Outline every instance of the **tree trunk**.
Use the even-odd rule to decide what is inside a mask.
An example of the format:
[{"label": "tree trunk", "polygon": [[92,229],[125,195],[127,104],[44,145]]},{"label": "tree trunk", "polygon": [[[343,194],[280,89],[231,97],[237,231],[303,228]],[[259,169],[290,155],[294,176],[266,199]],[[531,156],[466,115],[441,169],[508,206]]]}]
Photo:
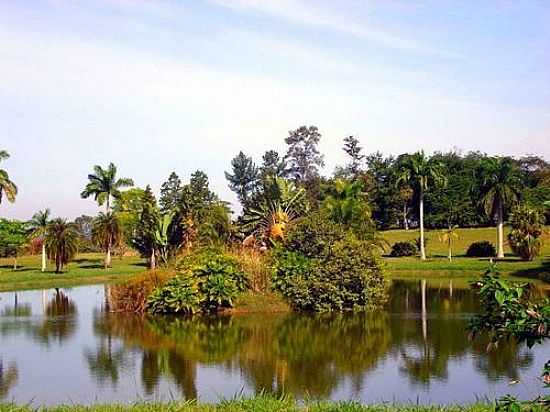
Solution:
[{"label": "tree trunk", "polygon": [[427,340],[427,314],[426,293],[426,289],[427,283],[425,279],[421,281],[421,304],[422,310],[421,308],[422,328],[422,333],[424,341],[425,343]]},{"label": "tree trunk", "polygon": [[107,215],[110,211],[110,196],[111,195],[107,194],[106,205],[106,213]]},{"label": "tree trunk", "polygon": [[424,191],[422,187],[420,189],[419,203],[420,237],[420,246],[421,260],[426,260],[425,244],[424,235]]},{"label": "tree trunk", "polygon": [[498,249],[497,258],[504,258],[504,243],[503,224],[504,216],[503,205],[501,199],[498,200],[497,217],[497,237]]},{"label": "tree trunk", "polygon": [[452,245],[451,240],[449,240],[448,249],[448,258],[449,262],[452,262]]},{"label": "tree trunk", "polygon": [[106,255],[105,260],[105,269],[107,269],[111,267],[111,238],[109,237],[107,245]]},{"label": "tree trunk", "polygon": [[408,203],[404,202],[403,209],[403,218],[404,226],[405,230],[408,230],[409,228],[407,216],[408,212],[407,208],[407,204]]},{"label": "tree trunk", "polygon": [[46,250],[44,241],[43,240],[42,247],[42,264],[41,271],[44,272],[45,272],[46,268]]},{"label": "tree trunk", "polygon": [[17,255],[14,256],[14,260],[13,269],[14,271],[17,270]]},{"label": "tree trunk", "polygon": [[155,250],[156,249],[152,249],[152,251],[150,259],[150,270],[155,270],[156,268]]}]

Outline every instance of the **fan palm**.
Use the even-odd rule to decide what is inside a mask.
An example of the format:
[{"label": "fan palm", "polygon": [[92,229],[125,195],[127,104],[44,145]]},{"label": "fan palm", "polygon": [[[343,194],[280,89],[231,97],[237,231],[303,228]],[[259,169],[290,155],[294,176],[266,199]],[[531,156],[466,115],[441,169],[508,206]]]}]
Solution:
[{"label": "fan palm", "polygon": [[104,203],[106,206],[106,213],[110,213],[110,205],[111,197],[116,199],[120,198],[121,194],[120,190],[121,188],[133,186],[134,183],[132,179],[128,178],[117,178],[117,167],[112,163],[110,163],[106,170],[98,165],[94,166],[94,173],[88,175],[89,182],[81,194],[81,198],[87,198],[93,195],[95,202],[96,200],[101,207]]},{"label": "fan palm", "polygon": [[458,229],[458,225],[452,225],[454,226],[449,226],[449,228],[444,230],[440,235],[439,238],[441,242],[447,244],[448,250],[448,259],[451,263],[452,259],[452,248],[453,240],[457,239],[459,238]]},{"label": "fan palm", "polygon": [[78,250],[78,232],[75,225],[61,218],[57,218],[50,222],[48,226],[45,241],[47,256],[55,263],[56,273],[60,273],[65,265],[75,256]]},{"label": "fan palm", "polygon": [[[4,196],[10,203],[14,202],[18,192],[17,186],[10,180],[8,172],[4,169],[0,169],[0,205]],[[0,161],[5,160],[9,158],[9,154],[4,150],[0,150]]]},{"label": "fan palm", "polygon": [[496,217],[497,227],[497,241],[498,245],[497,258],[504,258],[504,237],[503,230],[505,209],[516,203],[519,197],[519,190],[521,182],[517,168],[510,158],[491,157],[483,160],[478,171],[478,175],[480,179],[481,197],[481,204],[489,217]]},{"label": "fan palm", "polygon": [[35,213],[29,223],[29,227],[31,231],[31,237],[35,239],[42,239],[42,263],[41,270],[43,273],[46,269],[46,249],[44,240],[46,235],[50,219],[50,209],[46,209]]},{"label": "fan palm", "polygon": [[122,228],[119,222],[119,220],[116,214],[112,212],[101,213],[93,220],[92,236],[95,243],[105,251],[105,255],[104,266],[106,270],[111,266],[111,255],[112,249],[120,244],[122,240]]},{"label": "fan palm", "polygon": [[426,260],[424,229],[424,196],[431,186],[446,185],[446,179],[443,173],[443,165],[432,158],[427,157],[422,150],[411,155],[406,155],[400,160],[399,175],[397,180],[397,184],[403,183],[408,184],[418,193],[419,207],[420,243],[421,260]]}]

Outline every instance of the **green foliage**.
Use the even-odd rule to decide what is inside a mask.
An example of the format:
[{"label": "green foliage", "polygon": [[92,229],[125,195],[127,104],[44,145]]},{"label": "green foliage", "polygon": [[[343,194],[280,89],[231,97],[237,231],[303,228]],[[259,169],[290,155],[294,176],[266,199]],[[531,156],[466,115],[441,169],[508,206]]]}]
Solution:
[{"label": "green foliage", "polygon": [[290,232],[288,239],[284,246],[275,252],[275,269],[272,281],[275,288],[280,291],[293,307],[308,311],[361,310],[375,308],[385,301],[385,283],[382,271],[382,264],[371,243],[359,239],[351,233],[346,231],[344,227],[333,222],[320,212],[300,221]]},{"label": "green foliage", "polygon": [[159,201],[160,211],[164,214],[173,213],[177,211],[179,207],[181,202],[182,190],[182,183],[178,175],[174,172],[172,172],[169,177],[167,181],[162,184],[160,193],[160,197]]},{"label": "green foliage", "polygon": [[16,257],[19,253],[20,249],[27,241],[27,229],[25,223],[16,220],[0,219],[0,257]]},{"label": "green foliage", "polygon": [[524,260],[530,261],[540,254],[542,246],[542,241],[541,236],[543,232],[543,227],[545,219],[541,211],[524,205],[515,208],[512,213],[510,219],[510,223],[512,227],[511,231],[508,236],[510,246],[515,254],[519,256]]},{"label": "green foliage", "polygon": [[240,270],[239,263],[234,257],[219,250],[213,249],[204,249],[185,257],[178,262],[179,275],[161,286],[156,288],[148,299],[148,310],[153,313],[178,313],[191,314],[198,311],[209,312],[214,312],[220,309],[232,307],[236,297],[248,288],[248,280],[245,274]]},{"label": "green foliage", "polygon": [[[14,182],[10,180],[8,172],[4,169],[0,169],[0,205],[4,196],[10,203],[14,202],[18,192],[18,189]],[[0,162],[9,158],[11,156],[4,150],[0,150]]]},{"label": "green foliage", "polygon": [[89,181],[82,193],[80,194],[83,199],[93,196],[100,206],[106,203],[106,212],[109,212],[111,197],[116,199],[120,197],[121,193],[120,189],[127,187],[133,186],[133,180],[128,178],[117,178],[117,167],[111,162],[105,170],[99,165],[94,166],[94,173],[88,175]]},{"label": "green foliage", "polygon": [[231,160],[232,174],[225,171],[225,176],[229,183],[230,188],[237,196],[243,207],[247,206],[257,187],[259,172],[251,157],[246,156],[241,150],[236,157]]},{"label": "green foliage", "polygon": [[131,241],[132,246],[144,257],[150,258],[155,252],[155,246],[156,232],[158,228],[158,224],[160,217],[155,198],[149,185],[147,186],[142,198],[141,212],[139,222],[133,235]]},{"label": "green foliage", "polygon": [[198,311],[200,306],[199,295],[197,288],[192,279],[186,276],[176,276],[160,287],[155,288],[147,300],[147,306],[150,313],[159,314],[173,313],[190,315]]},{"label": "green foliage", "polygon": [[471,243],[466,252],[466,257],[492,257],[496,256],[496,250],[494,245],[490,241],[482,240],[483,241],[478,241]]},{"label": "green foliage", "polygon": [[310,182],[316,179],[319,175],[319,168],[324,166],[323,156],[319,151],[318,146],[321,136],[316,126],[302,126],[297,129],[289,132],[289,136],[284,140],[288,146],[285,158],[288,162],[290,175],[296,182],[303,183]]},{"label": "green foliage", "polygon": [[418,248],[415,242],[407,241],[400,241],[402,242],[397,242],[393,244],[391,249],[390,256],[394,257],[415,256],[418,252]]},{"label": "green foliage", "polygon": [[56,267],[56,273],[60,273],[64,266],[71,260],[72,260],[78,251],[79,239],[77,228],[73,223],[68,223],[65,219],[58,218],[51,221],[47,229],[47,233],[45,239],[45,244],[48,258],[54,262]]}]

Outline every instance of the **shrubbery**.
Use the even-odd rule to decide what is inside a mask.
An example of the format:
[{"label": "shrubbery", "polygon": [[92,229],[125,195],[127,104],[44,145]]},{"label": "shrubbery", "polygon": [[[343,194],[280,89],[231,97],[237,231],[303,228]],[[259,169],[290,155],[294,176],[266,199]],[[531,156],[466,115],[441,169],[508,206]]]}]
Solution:
[{"label": "shrubbery", "polygon": [[415,242],[408,241],[400,241],[393,244],[391,249],[390,256],[394,257],[415,256],[418,252],[418,248]]},{"label": "shrubbery", "polygon": [[238,261],[232,256],[220,250],[202,250],[195,254],[189,255],[182,259],[178,265],[179,274],[161,286],[156,288],[149,297],[147,303],[147,309],[152,313],[177,313],[190,314],[201,311],[212,312],[224,308],[229,308],[233,306],[233,300],[247,288],[247,279],[245,274],[240,270]]},{"label": "shrubbery", "polygon": [[273,285],[289,302],[296,309],[314,311],[351,310],[374,309],[386,301],[386,283],[383,276],[381,261],[372,243],[357,239],[353,234],[344,232],[339,225],[325,219],[322,214],[314,214],[310,217],[302,220],[289,231],[288,240],[285,246],[275,251],[276,266],[273,278]]},{"label": "shrubbery", "polygon": [[514,210],[510,217],[510,221],[512,229],[508,236],[510,246],[513,252],[524,260],[530,261],[539,255],[542,247],[542,239],[540,238],[543,232],[543,226],[545,221],[545,217],[539,210],[525,206],[517,206]]},{"label": "shrubbery", "polygon": [[494,246],[491,242],[485,240],[483,241],[477,241],[472,243],[468,248],[466,254],[467,257],[492,257],[496,256],[496,250]]}]

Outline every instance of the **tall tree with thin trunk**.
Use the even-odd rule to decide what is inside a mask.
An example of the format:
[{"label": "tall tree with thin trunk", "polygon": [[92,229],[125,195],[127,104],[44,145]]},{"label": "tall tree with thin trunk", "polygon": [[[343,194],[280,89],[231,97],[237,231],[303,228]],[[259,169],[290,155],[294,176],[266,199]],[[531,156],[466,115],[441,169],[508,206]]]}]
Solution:
[{"label": "tall tree with thin trunk", "polygon": [[106,207],[105,212],[109,214],[110,210],[111,198],[120,198],[121,194],[120,189],[133,186],[134,184],[133,180],[129,178],[117,178],[117,167],[112,163],[105,169],[98,165],[94,166],[94,173],[87,176],[89,181],[82,193],[80,194],[83,199],[93,196],[101,207],[104,203]]},{"label": "tall tree with thin trunk", "polygon": [[48,226],[50,222],[50,209],[46,209],[35,213],[29,223],[29,228],[31,231],[31,237],[35,239],[40,239],[42,242],[42,255],[41,270],[43,273],[46,269],[47,259],[46,252],[45,239],[47,232]]},{"label": "tall tree with thin trunk", "polygon": [[105,250],[105,257],[104,266],[106,270],[111,267],[111,259],[112,249],[120,244],[122,240],[122,229],[116,214],[112,212],[107,213],[100,213],[97,218],[94,219],[92,232],[92,236],[95,243]]},{"label": "tall tree with thin trunk", "polygon": [[397,180],[397,184],[404,183],[409,184],[413,189],[417,191],[419,206],[420,244],[421,260],[426,260],[424,228],[424,196],[431,186],[443,185],[447,182],[443,172],[443,165],[432,158],[427,157],[422,150],[411,155],[406,155],[401,158],[399,162],[399,175]]},{"label": "tall tree with thin trunk", "polygon": [[346,165],[346,170],[353,179],[356,179],[360,173],[362,164],[366,156],[362,152],[363,148],[359,144],[359,140],[353,136],[348,136],[344,138],[344,144],[343,149],[345,153],[349,156],[350,160],[347,166]]},{"label": "tall tree with thin trunk", "polygon": [[481,192],[481,204],[488,216],[495,218],[497,226],[497,258],[504,258],[504,218],[506,210],[518,201],[521,184],[518,168],[510,158],[500,157],[492,157],[483,159],[477,171]]},{"label": "tall tree with thin trunk", "polygon": [[[4,196],[11,204],[15,201],[18,191],[17,187],[13,181],[11,181],[8,173],[5,169],[0,169],[0,205]],[[11,156],[5,151],[0,149],[0,162],[9,158]]]},{"label": "tall tree with thin trunk", "polygon": [[288,147],[284,161],[288,161],[290,174],[296,182],[304,184],[312,181],[319,176],[319,168],[324,166],[323,156],[319,151],[318,146],[321,136],[316,126],[302,126],[297,129],[289,132],[289,136],[284,140]]}]

